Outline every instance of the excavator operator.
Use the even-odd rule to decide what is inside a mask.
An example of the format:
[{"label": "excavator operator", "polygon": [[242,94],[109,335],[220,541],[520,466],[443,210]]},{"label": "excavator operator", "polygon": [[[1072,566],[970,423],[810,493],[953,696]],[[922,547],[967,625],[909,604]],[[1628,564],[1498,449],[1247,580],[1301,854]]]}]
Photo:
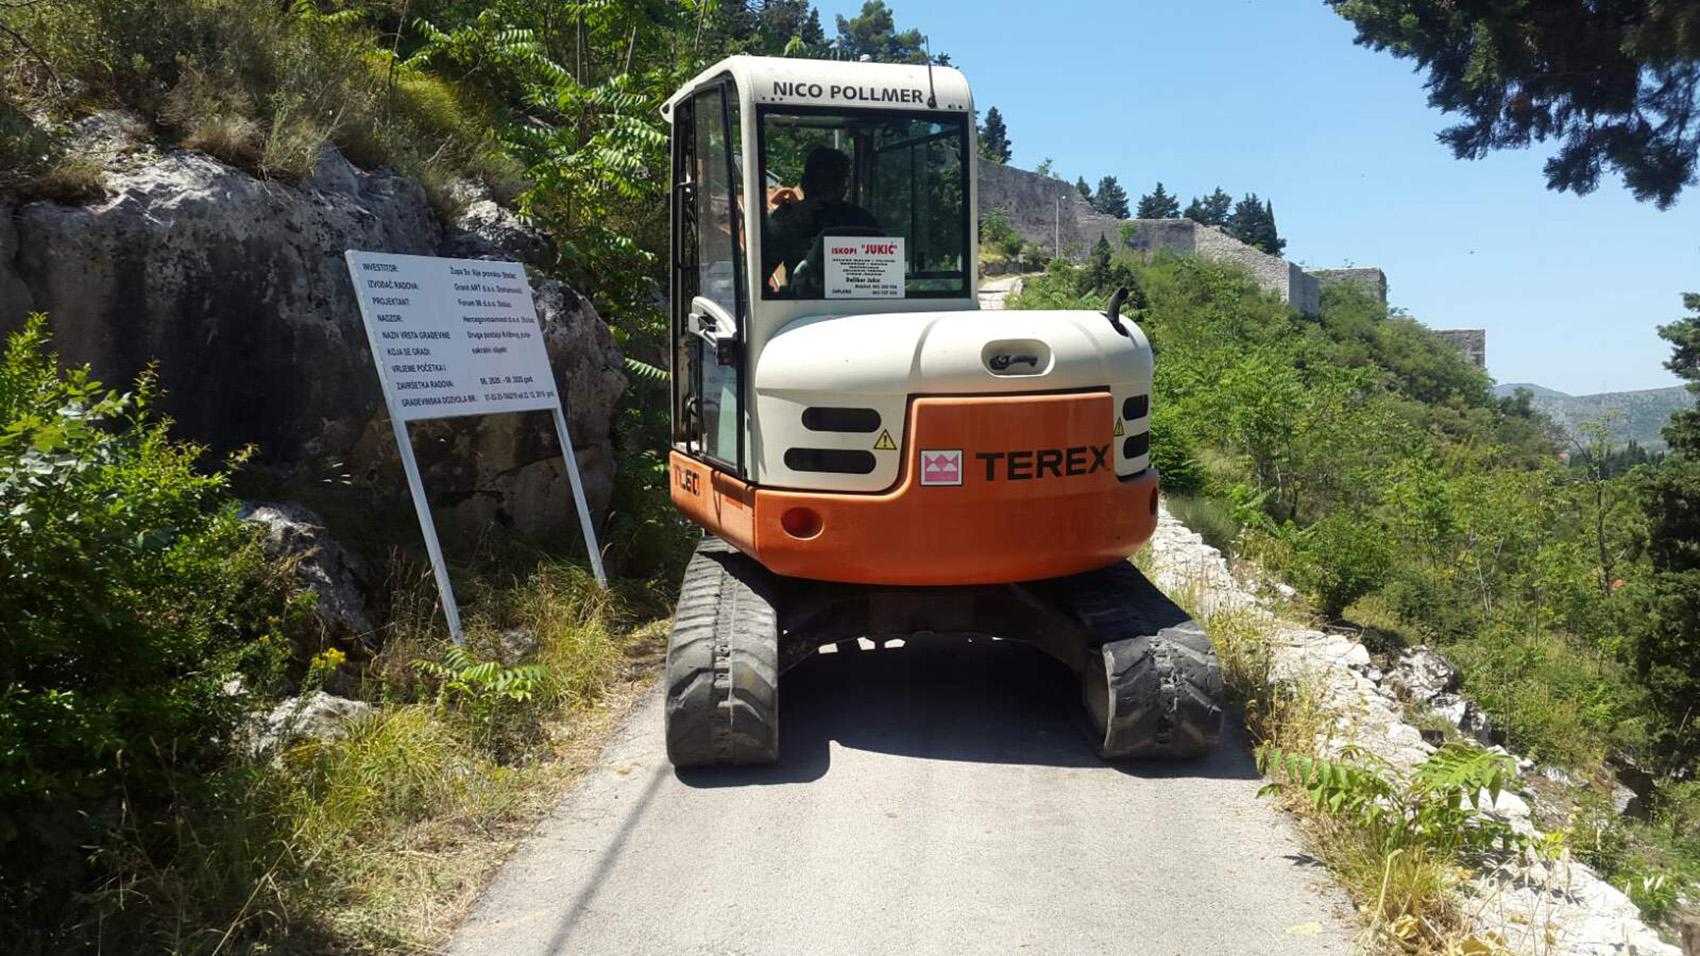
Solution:
[{"label": "excavator operator", "polygon": [[843,200],[848,187],[851,162],[844,152],[831,147],[817,147],[808,154],[800,183],[803,193],[800,200],[792,190],[782,190],[774,197],[778,205],[769,215],[768,233],[764,246],[763,274],[772,278],[776,289],[782,288],[787,282],[774,274],[782,264],[787,277],[797,277],[797,267],[809,256],[817,241],[824,235],[843,229],[854,229],[859,234],[881,234],[883,230],[876,218],[861,206]]}]

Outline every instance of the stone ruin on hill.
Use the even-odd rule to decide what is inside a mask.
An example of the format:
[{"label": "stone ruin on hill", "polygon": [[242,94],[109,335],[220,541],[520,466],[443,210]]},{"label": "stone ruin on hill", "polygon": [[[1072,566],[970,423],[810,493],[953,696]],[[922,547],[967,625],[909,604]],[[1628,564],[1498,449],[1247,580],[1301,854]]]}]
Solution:
[{"label": "stone ruin on hill", "polygon": [[[1186,219],[1120,219],[1092,209],[1072,184],[1060,179],[981,159],[977,165],[979,214],[1003,209],[1016,232],[1025,241],[1053,249],[1060,256],[1083,259],[1101,237],[1117,248],[1128,247],[1141,252],[1164,250],[1238,264],[1246,268],[1258,285],[1307,315],[1320,310],[1322,288],[1335,284],[1360,285],[1385,306],[1387,302],[1387,277],[1381,269],[1372,267],[1309,270],[1241,242],[1222,230]],[[1459,349],[1479,368],[1485,368],[1485,330],[1449,330],[1436,333]]]}]

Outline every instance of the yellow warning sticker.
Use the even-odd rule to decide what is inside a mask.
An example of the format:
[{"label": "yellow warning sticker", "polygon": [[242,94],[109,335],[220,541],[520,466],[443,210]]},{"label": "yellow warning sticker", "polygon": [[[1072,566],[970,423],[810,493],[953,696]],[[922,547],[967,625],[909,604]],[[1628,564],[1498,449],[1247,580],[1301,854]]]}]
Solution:
[{"label": "yellow warning sticker", "polygon": [[1115,437],[1123,437],[1125,433],[1124,420],[1118,416],[1116,420],[1113,435]]},{"label": "yellow warning sticker", "polygon": [[897,447],[890,434],[889,430],[883,430],[873,446],[874,450],[896,450]]}]

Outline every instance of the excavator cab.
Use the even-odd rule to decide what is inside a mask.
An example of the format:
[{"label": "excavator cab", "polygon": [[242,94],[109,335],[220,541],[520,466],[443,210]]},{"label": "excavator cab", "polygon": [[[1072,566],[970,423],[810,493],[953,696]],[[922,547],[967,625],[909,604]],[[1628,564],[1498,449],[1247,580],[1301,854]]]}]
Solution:
[{"label": "excavator cab", "polygon": [[1159,480],[1149,458],[1151,348],[1137,326],[1119,318],[1119,300],[1103,311],[979,311],[974,109],[968,83],[946,67],[733,57],[702,72],[663,105],[672,130],[672,499],[707,535],[686,571],[669,650],[667,739],[676,766],[777,760],[779,674],[827,644],[924,632],[989,635],[1032,643],[1079,672],[1096,746],[1106,757],[1191,755],[1212,747],[1219,731],[1221,682],[1208,637],[1126,561],[1155,529]]}]

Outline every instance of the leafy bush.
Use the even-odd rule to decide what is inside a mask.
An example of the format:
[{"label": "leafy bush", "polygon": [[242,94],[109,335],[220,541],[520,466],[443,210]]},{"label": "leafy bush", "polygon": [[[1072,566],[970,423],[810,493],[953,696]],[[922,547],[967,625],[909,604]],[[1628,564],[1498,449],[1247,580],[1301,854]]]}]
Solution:
[{"label": "leafy bush", "polygon": [[1196,494],[1203,490],[1207,477],[1206,470],[1200,458],[1201,450],[1185,416],[1160,405],[1152,411],[1150,434],[1150,462],[1158,470],[1165,493],[1176,495]]},{"label": "leafy bush", "polygon": [[247,700],[243,688],[266,676],[285,640],[261,635],[284,612],[265,563],[227,493],[230,464],[206,474],[196,469],[203,450],[171,439],[166,424],[150,415],[154,383],[145,375],[132,393],[115,393],[92,379],[86,368],[60,372],[40,315],[8,340],[0,377],[0,633],[0,821],[0,903],[14,907],[53,903],[87,879],[86,850],[120,826],[159,817],[181,784],[223,757]]},{"label": "leafy bush", "polygon": [[1007,258],[1014,258],[1023,251],[1023,240],[1011,223],[1008,209],[997,208],[989,211],[980,218],[979,227],[979,241],[984,250],[1002,255]]},{"label": "leafy bush", "polygon": [[1304,560],[1297,576],[1306,588],[1314,593],[1323,614],[1330,619],[1338,619],[1348,606],[1381,586],[1393,561],[1393,554],[1385,532],[1366,516],[1337,510],[1328,514],[1300,535],[1298,553]]}]

